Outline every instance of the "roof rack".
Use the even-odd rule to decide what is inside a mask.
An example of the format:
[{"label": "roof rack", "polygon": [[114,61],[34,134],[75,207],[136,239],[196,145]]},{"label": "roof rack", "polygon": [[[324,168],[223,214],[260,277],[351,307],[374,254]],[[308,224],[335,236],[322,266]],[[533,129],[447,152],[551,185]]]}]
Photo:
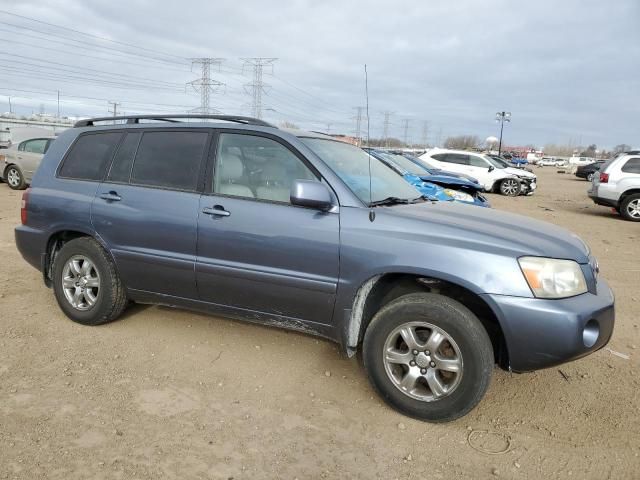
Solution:
[{"label": "roof rack", "polygon": [[94,126],[96,122],[103,122],[121,120],[126,120],[126,124],[139,124],[141,120],[153,120],[174,123],[179,123],[179,119],[211,119],[250,125],[263,126],[277,128],[273,125],[260,119],[250,117],[229,115],[184,114],[170,114],[168,115],[134,115],[103,117],[98,117],[80,120],[75,123],[73,127],[83,127]]}]

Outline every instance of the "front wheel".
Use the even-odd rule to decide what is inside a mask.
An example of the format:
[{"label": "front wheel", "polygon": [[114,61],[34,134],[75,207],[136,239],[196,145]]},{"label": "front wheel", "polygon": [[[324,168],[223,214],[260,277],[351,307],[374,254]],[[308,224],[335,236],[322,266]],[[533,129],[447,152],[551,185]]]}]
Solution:
[{"label": "front wheel", "polygon": [[521,190],[521,185],[518,179],[512,178],[508,178],[501,181],[499,189],[501,193],[506,196],[514,196],[514,197],[519,195]]},{"label": "front wheel", "polygon": [[14,165],[10,165],[5,172],[5,178],[8,185],[11,189],[16,190],[21,190],[26,188],[26,184],[23,173],[21,171],[18,167]]},{"label": "front wheel", "polygon": [[385,401],[400,412],[417,419],[435,422],[448,422],[463,416],[473,409],[483,397],[490,383],[494,360],[492,345],[485,329],[475,315],[460,303],[448,297],[429,293],[416,293],[403,296],[384,306],[375,316],[366,330],[363,345],[363,362],[371,383]]}]

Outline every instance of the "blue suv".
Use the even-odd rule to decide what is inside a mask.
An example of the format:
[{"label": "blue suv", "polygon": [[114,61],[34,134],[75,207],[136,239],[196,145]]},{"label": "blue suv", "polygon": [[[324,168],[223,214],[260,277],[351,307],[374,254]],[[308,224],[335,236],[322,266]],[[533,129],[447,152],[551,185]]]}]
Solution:
[{"label": "blue suv", "polygon": [[518,373],[548,367],[588,355],[606,345],[614,327],[614,298],[586,244],[576,236],[556,226],[496,210],[427,200],[400,176],[358,148],[317,133],[286,132],[254,118],[226,116],[180,116],[107,118],[83,120],[53,141],[22,200],[21,225],[15,229],[16,244],[23,257],[42,274],[63,312],[73,321],[93,326],[117,319],[131,302],[176,306],[319,335],[339,343],[348,357],[360,350],[368,378],[386,402],[405,414],[428,421],[449,421],[468,413],[480,400],[489,386],[494,364]]}]

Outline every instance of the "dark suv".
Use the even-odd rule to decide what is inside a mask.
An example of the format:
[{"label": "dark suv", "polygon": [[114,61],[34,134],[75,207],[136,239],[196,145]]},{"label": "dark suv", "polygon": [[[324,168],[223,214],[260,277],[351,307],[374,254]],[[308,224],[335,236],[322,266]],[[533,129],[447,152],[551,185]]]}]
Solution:
[{"label": "dark suv", "polygon": [[548,367],[585,356],[607,344],[614,326],[614,298],[606,282],[598,277],[597,264],[583,240],[560,228],[521,216],[449,202],[427,201],[399,175],[358,148],[320,134],[281,130],[257,119],[208,115],[209,122],[182,122],[180,116],[162,118],[146,116],[117,119],[128,123],[98,126],[107,119],[82,120],[52,143],[22,200],[22,225],[16,228],[16,243],[23,257],[41,272],[65,314],[76,322],[96,326],[116,319],[130,302],[154,303],[188,308],[319,335],[339,343],[349,357],[360,348],[367,375],[384,400],[407,415],[431,421],[448,421],[466,414],[479,402],[489,385],[494,363],[518,373]]}]

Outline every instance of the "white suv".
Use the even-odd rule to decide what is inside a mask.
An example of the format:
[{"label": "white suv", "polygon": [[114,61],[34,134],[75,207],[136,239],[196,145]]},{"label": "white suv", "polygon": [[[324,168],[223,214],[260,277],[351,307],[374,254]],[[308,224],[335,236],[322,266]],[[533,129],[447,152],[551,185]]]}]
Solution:
[{"label": "white suv", "polygon": [[469,175],[477,179],[486,191],[498,191],[504,195],[515,196],[522,194],[530,195],[536,190],[536,175],[526,170],[512,167],[505,161],[496,157],[480,153],[456,150],[432,149],[420,157],[427,160],[436,167],[445,170]]},{"label": "white suv", "polygon": [[605,163],[600,168],[600,174],[595,176],[588,191],[588,195],[596,204],[615,208],[625,219],[633,221],[640,221],[640,150],[624,153]]}]

